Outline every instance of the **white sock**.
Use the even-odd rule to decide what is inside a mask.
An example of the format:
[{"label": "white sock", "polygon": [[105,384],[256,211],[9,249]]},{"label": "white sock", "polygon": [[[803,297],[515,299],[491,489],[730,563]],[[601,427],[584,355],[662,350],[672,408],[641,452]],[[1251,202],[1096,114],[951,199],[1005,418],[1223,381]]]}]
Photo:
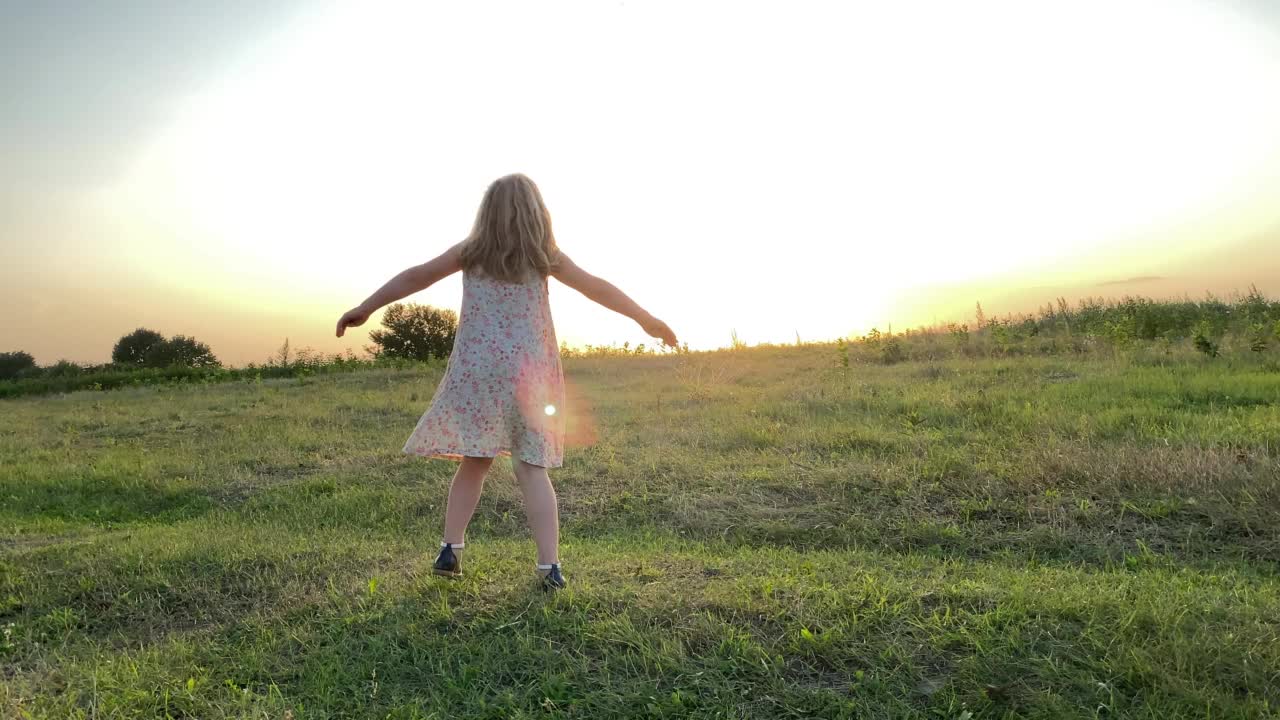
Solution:
[{"label": "white sock", "polygon": [[454,549],[463,549],[465,544],[463,543],[449,543],[442,541],[441,543],[441,547],[447,547],[445,546],[451,547]]},{"label": "white sock", "polygon": [[551,564],[539,564],[535,566],[539,570],[550,570],[559,565],[559,562]]}]

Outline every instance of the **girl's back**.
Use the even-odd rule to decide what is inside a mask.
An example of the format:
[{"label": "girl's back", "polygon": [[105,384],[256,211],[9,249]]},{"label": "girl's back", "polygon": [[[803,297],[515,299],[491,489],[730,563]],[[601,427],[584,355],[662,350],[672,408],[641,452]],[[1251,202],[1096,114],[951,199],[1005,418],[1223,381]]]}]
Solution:
[{"label": "girl's back", "polygon": [[558,345],[551,313],[546,279],[531,273],[522,283],[510,283],[494,279],[479,271],[468,271],[463,273],[463,301],[453,355],[477,367],[486,366],[495,370],[499,368],[517,368],[522,363],[558,359]]}]

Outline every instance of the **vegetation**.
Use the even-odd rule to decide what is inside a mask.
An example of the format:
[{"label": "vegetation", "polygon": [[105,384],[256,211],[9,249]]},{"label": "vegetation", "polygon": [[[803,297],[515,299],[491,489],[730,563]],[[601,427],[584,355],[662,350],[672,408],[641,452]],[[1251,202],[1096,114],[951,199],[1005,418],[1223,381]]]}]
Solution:
[{"label": "vegetation", "polygon": [[1280,711],[1280,379],[1268,354],[1240,347],[1235,320],[1211,339],[1223,348],[1218,359],[1198,354],[1189,341],[1088,339],[1078,333],[997,336],[992,330],[898,334],[862,341],[732,351],[567,358],[570,436],[596,435],[593,446],[571,448],[557,478],[570,589],[552,597],[536,591],[518,494],[505,461],[490,482],[469,537],[465,578],[451,583],[430,576],[452,464],[398,454],[442,372],[439,363],[215,385],[166,385],[3,401],[0,432],[0,716],[46,718],[530,718],[534,717],[907,718],[1268,718]]},{"label": "vegetation", "polygon": [[0,398],[72,392],[79,390],[104,391],[158,385],[208,384],[222,382],[260,382],[270,379],[295,378],[303,382],[311,376],[374,368],[400,368],[424,364],[414,361],[406,361],[395,358],[359,358],[353,354],[324,356],[313,352],[302,352],[285,364],[274,359],[262,365],[250,364],[244,368],[171,366],[164,368],[133,368],[110,365],[86,367],[64,362],[42,370],[40,375],[9,382],[0,382]]},{"label": "vegetation", "polygon": [[164,342],[165,338],[162,334],[156,331],[144,328],[139,328],[120,338],[112,350],[111,357],[113,363],[118,365],[127,366],[132,365],[142,367],[147,366],[147,356],[152,347]]},{"label": "vegetation", "polygon": [[144,328],[140,328],[120,338],[114,347],[111,355],[113,364],[122,367],[166,368],[178,366],[185,367],[217,367],[221,364],[207,345],[191,337],[180,335],[168,338],[155,331]]},{"label": "vegetation", "polygon": [[382,317],[383,329],[375,329],[368,334],[373,344],[365,349],[375,357],[389,357],[413,360],[445,359],[450,355],[457,330],[458,318],[454,311],[410,303],[396,303],[387,307]]},{"label": "vegetation", "polygon": [[[1142,298],[1114,300],[1084,299],[1074,309],[1062,298],[1031,315],[988,317],[977,304],[974,325],[957,323],[896,333],[874,329],[857,340],[804,344],[797,335],[796,346],[835,345],[840,353],[861,362],[938,361],[947,358],[1010,357],[1028,355],[1087,357],[1133,357],[1145,362],[1159,362],[1188,348],[1210,358],[1250,354],[1276,364],[1270,351],[1280,343],[1280,304],[1254,290],[1228,301],[1209,296],[1205,300],[1158,301]],[[38,369],[27,352],[0,353],[0,398],[86,389],[102,390],[155,383],[232,380],[262,375],[257,366],[223,372],[208,346],[181,335],[166,341],[159,333],[141,328],[124,337],[115,346],[111,365],[81,366],[65,361]],[[457,314],[427,306],[400,303],[389,307],[383,318],[384,328],[370,332],[373,344],[365,349],[375,360],[426,360],[448,358],[457,329]],[[291,363],[288,341],[268,364],[268,377],[285,377],[322,371],[354,369],[352,354],[326,359],[307,349],[303,361]],[[666,348],[627,344],[560,348],[564,358],[649,356],[668,352]],[[730,350],[747,350],[747,345],[732,330]],[[141,368],[163,368],[158,372],[133,372]]]},{"label": "vegetation", "polygon": [[111,355],[113,365],[123,367],[166,368],[178,366],[185,367],[217,367],[221,364],[214,355],[208,345],[188,336],[178,335],[168,338],[156,331],[144,328],[139,328],[119,339],[113,348]]},{"label": "vegetation", "polygon": [[186,336],[178,335],[151,346],[146,353],[145,365],[149,367],[219,367],[221,364],[214,355],[208,345]]},{"label": "vegetation", "polygon": [[280,377],[304,376],[318,372],[344,371],[370,365],[368,361],[360,361],[351,353],[326,358],[307,348],[289,360],[287,338],[283,350],[285,361],[279,363],[275,357],[262,366],[252,364],[240,369],[224,368],[206,344],[181,334],[168,339],[153,331],[141,328],[119,339],[113,350],[113,362],[101,365],[82,365],[63,360],[44,368],[36,367],[30,355],[24,352],[0,355],[0,369],[6,356],[18,356],[20,369],[8,376],[9,382],[0,381],[0,398],[84,390],[110,390],[123,387],[171,383],[205,383],[246,379],[259,380],[263,377]]},{"label": "vegetation", "polygon": [[36,367],[34,358],[28,353],[21,351],[0,353],[0,380],[7,380],[15,378],[21,373]]}]

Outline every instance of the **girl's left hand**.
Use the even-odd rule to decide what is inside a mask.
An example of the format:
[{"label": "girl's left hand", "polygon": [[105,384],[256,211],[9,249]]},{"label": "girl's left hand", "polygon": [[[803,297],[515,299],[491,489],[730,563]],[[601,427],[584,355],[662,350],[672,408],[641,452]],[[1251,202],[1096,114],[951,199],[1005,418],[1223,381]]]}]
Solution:
[{"label": "girl's left hand", "polygon": [[336,337],[343,337],[346,328],[351,327],[357,327],[365,323],[371,313],[370,313],[358,307],[348,311],[337,322]]},{"label": "girl's left hand", "polygon": [[666,323],[650,315],[641,321],[641,326],[649,336],[660,339],[668,346],[673,347],[677,347],[678,341],[675,334]]}]

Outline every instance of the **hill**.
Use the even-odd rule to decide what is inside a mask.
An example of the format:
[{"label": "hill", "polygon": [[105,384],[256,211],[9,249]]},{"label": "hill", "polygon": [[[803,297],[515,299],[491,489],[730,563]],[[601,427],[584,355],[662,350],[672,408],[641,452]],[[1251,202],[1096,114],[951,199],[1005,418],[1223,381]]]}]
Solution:
[{"label": "hill", "polygon": [[439,367],[404,367],[208,385],[166,385],[5,400],[0,425],[0,658],[0,715],[22,717],[510,718],[515,717],[1270,717],[1280,706],[1280,375],[1261,362],[1180,353],[1148,363],[1121,355],[965,357],[882,364],[875,353],[829,345],[635,357],[570,357],[565,366],[575,401],[565,410],[581,443],[553,476],[560,494],[570,590],[550,597],[533,590],[532,548],[508,465],[491,478],[468,540],[467,577],[451,583],[430,576],[452,464],[400,456],[399,447],[430,399]]}]

